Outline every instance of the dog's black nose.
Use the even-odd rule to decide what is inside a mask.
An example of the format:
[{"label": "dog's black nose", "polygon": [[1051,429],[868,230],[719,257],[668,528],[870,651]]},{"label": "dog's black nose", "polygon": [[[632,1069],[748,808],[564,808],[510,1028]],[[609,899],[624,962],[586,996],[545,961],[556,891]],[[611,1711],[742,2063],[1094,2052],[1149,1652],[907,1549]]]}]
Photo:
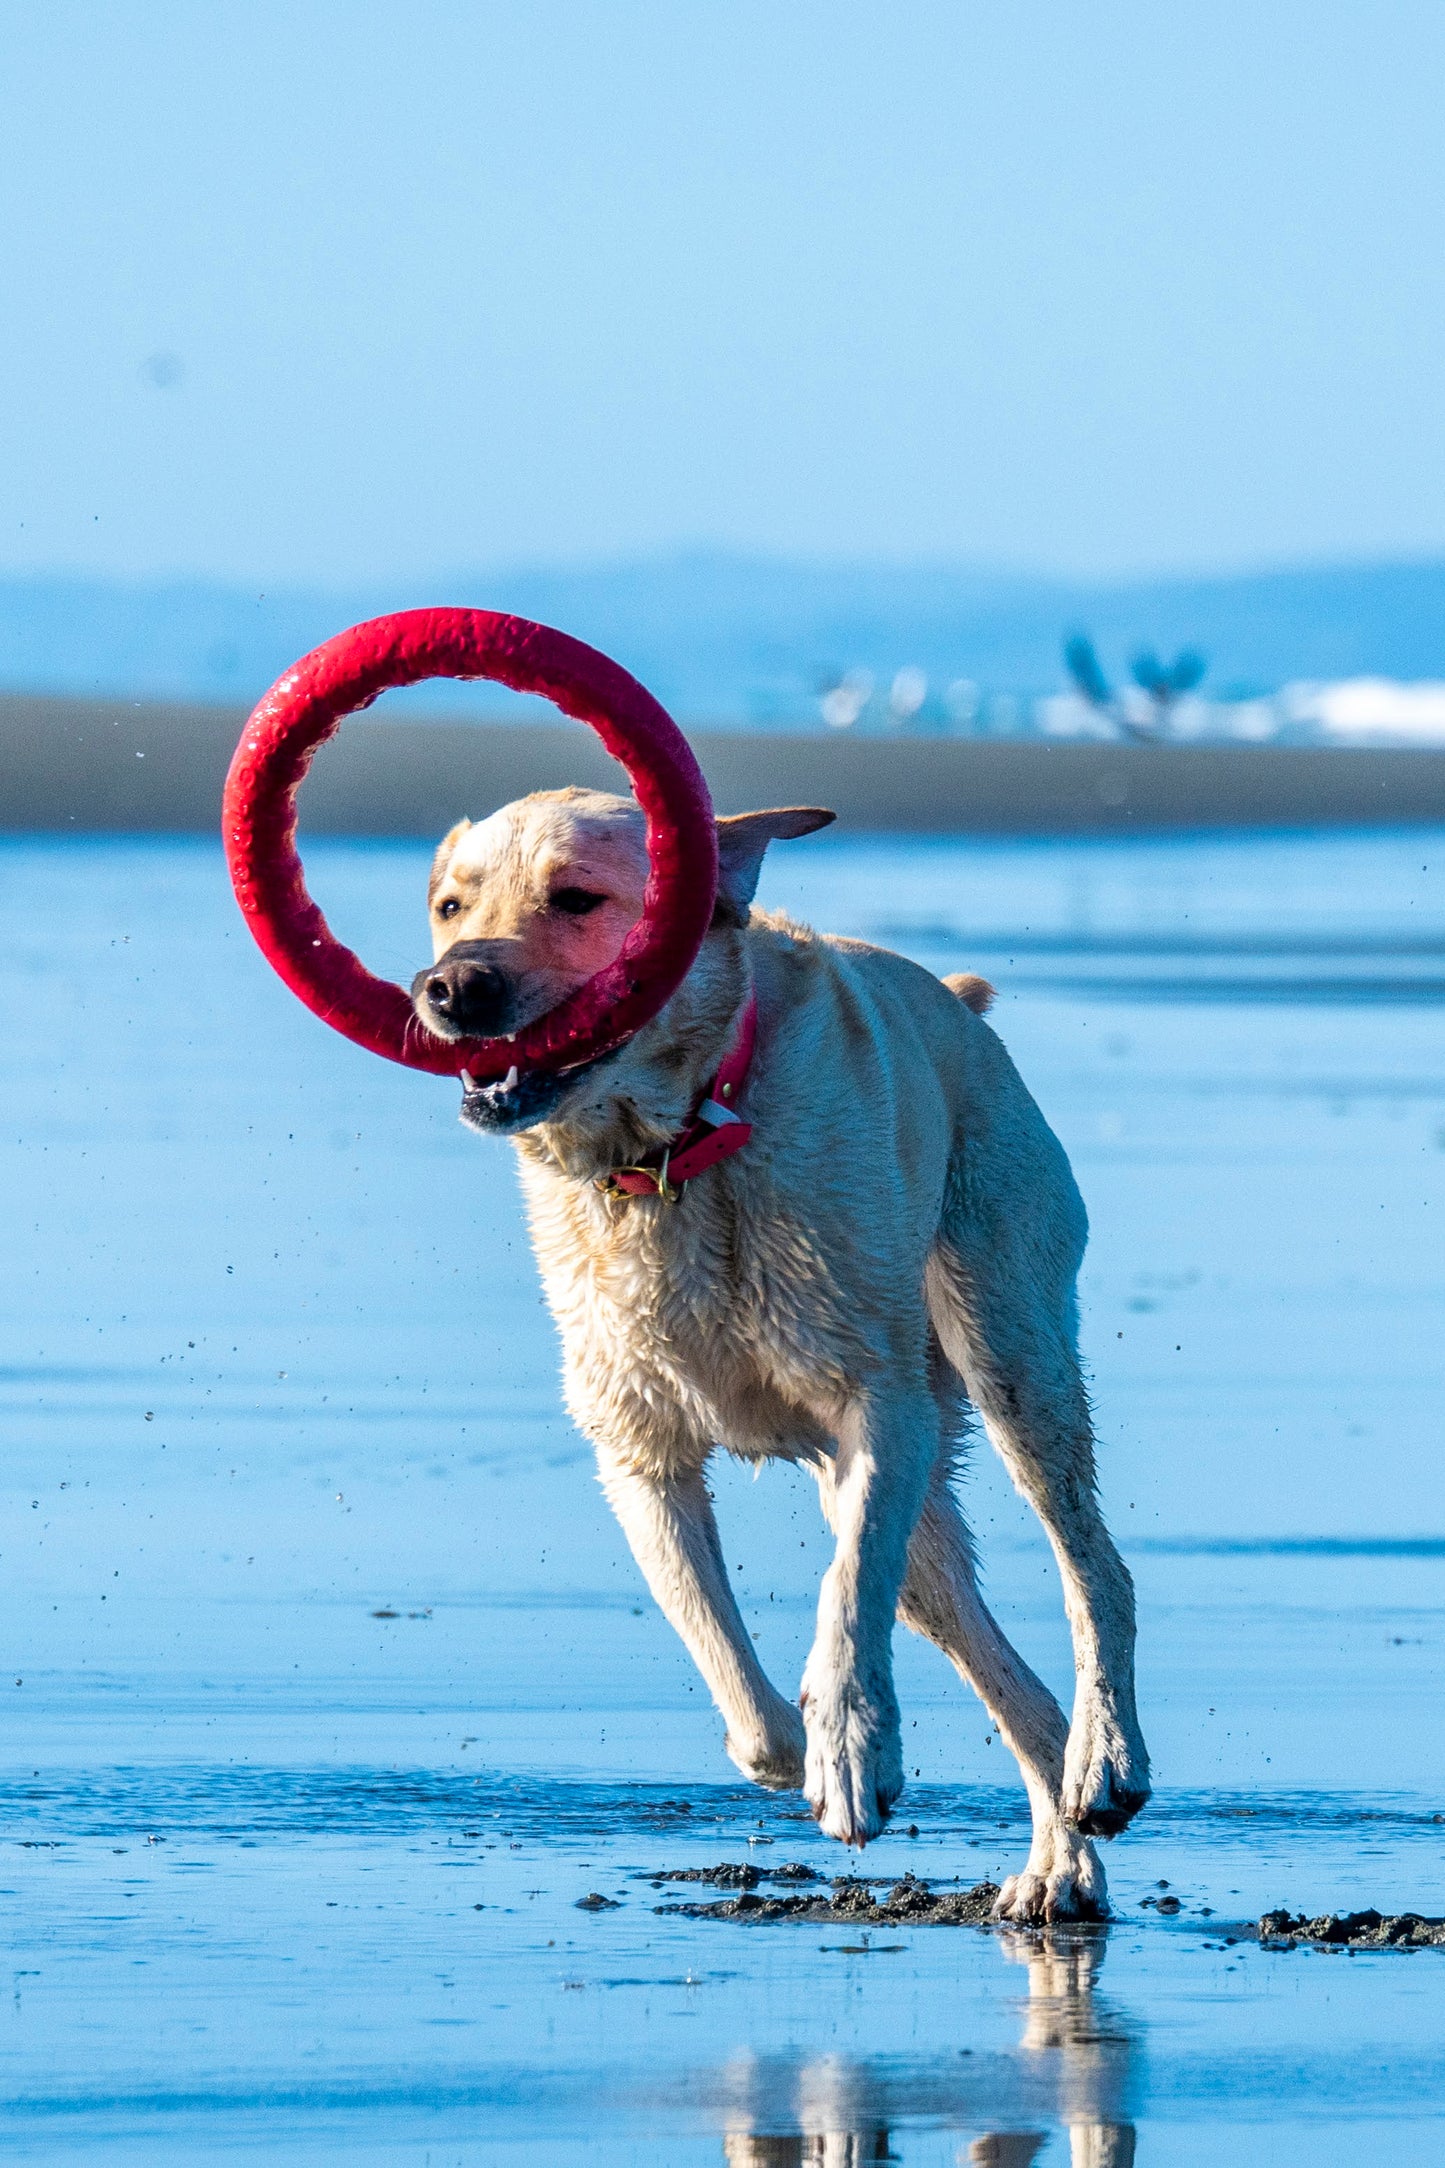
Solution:
[{"label": "dog's black nose", "polygon": [[462,1033],[487,1035],[505,1027],[510,1000],[506,978],[495,965],[465,955],[448,955],[423,976],[423,993],[433,1012]]}]

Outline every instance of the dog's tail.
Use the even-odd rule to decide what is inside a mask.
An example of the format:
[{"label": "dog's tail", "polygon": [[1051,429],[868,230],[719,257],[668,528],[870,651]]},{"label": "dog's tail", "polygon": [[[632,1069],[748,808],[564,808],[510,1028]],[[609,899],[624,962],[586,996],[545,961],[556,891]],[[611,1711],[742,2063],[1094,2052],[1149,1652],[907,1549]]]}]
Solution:
[{"label": "dog's tail", "polygon": [[989,1010],[996,998],[996,990],[990,982],[977,974],[957,973],[945,976],[942,983],[974,1013],[981,1016]]}]

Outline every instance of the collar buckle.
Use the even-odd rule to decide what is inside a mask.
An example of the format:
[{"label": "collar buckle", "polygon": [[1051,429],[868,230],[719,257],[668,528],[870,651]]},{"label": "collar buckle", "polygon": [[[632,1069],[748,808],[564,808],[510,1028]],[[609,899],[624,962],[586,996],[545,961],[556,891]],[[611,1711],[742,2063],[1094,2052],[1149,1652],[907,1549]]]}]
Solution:
[{"label": "collar buckle", "polygon": [[[669,1167],[673,1146],[669,1145],[665,1151],[660,1168],[641,1165],[623,1167],[596,1179],[595,1187],[606,1196],[625,1201],[640,1194],[655,1195],[665,1203],[674,1204],[681,1200],[681,1187],[669,1180]],[[620,1179],[625,1176],[634,1178],[642,1187],[629,1186]]]}]

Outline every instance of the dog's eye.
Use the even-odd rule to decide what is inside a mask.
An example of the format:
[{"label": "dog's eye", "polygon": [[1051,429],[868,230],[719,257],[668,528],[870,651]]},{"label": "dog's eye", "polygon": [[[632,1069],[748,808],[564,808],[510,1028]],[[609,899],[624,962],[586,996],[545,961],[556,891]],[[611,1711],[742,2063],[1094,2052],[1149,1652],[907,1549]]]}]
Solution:
[{"label": "dog's eye", "polygon": [[437,907],[437,916],[444,920],[454,918],[461,908],[460,901],[454,897],[447,897]]},{"label": "dog's eye", "polygon": [[588,915],[609,899],[603,894],[576,887],[564,887],[550,893],[549,907],[567,915],[580,918]]}]

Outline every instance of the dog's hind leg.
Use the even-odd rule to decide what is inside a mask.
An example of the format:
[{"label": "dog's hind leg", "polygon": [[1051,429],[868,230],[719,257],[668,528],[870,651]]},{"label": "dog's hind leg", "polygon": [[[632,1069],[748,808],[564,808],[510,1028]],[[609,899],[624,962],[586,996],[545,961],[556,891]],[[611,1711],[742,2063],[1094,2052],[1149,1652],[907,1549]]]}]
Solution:
[{"label": "dog's hind leg", "polygon": [[1090,1841],[1067,1826],[1059,1808],[1069,1724],[1055,1699],[1005,1637],[978,1592],[971,1540],[950,1485],[950,1455],[946,1449],[937,1462],[928,1497],[910,1546],[907,1573],[897,1612],[901,1622],[939,1647],[981,1699],[1018,1762],[1030,1802],[1033,1826],[1030,1857],[1023,1871],[1005,1881],[996,1908],[999,1917],[1028,1922],[1108,1916],[1104,1873]]},{"label": "dog's hind leg", "polygon": [[601,1484],[658,1605],[684,1641],[727,1724],[726,1751],[748,1778],[771,1789],[798,1789],[804,1775],[804,1730],[800,1710],[777,1693],[759,1664],[728,1579],[711,1500],[702,1470],[689,1468],[663,1479],[643,1473],[599,1446],[598,1461]]},{"label": "dog's hind leg", "polygon": [[1077,1353],[1074,1282],[1085,1233],[1083,1210],[1061,1149],[1032,1108],[1032,1122],[1009,1136],[1005,1153],[984,1138],[956,1164],[940,1237],[929,1264],[926,1290],[935,1330],[1019,1491],[1037,1511],[1056,1555],[1074,1647],[1076,1688],[1060,1801],[1064,1820],[1086,1835],[1113,1836],[1125,1827],[1149,1795],[1149,1764],[1135,1709],[1133,1661],[1135,1623],[1132,1581],[1102,1519],[1097,1496],[1092,1424]]}]

